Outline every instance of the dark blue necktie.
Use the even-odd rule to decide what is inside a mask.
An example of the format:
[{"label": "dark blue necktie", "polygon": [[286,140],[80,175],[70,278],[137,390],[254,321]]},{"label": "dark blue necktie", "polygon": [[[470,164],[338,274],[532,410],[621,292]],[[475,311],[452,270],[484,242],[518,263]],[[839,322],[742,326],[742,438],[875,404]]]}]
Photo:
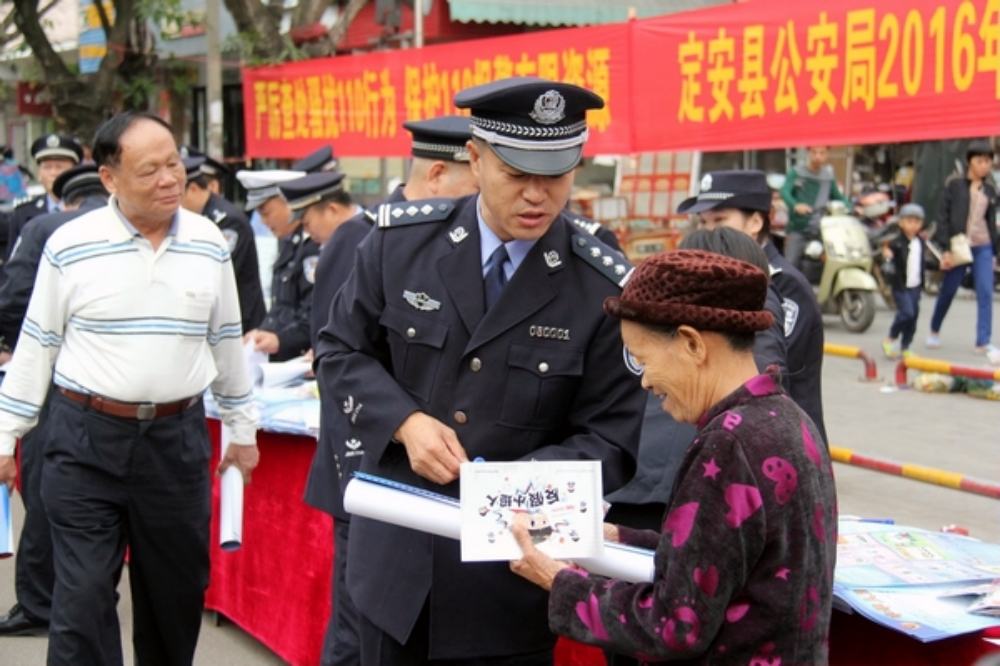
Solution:
[{"label": "dark blue necktie", "polygon": [[486,264],[486,271],[484,279],[485,297],[487,311],[495,303],[507,281],[506,274],[503,268],[504,264],[509,258],[506,248],[501,244],[492,254]]}]

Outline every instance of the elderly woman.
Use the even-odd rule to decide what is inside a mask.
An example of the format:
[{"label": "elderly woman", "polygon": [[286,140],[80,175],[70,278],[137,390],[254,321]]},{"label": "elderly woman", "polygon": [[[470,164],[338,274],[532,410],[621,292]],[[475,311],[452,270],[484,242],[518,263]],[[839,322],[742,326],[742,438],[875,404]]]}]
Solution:
[{"label": "elderly woman", "polygon": [[622,338],[633,359],[643,370],[642,385],[661,399],[663,408],[678,420],[697,424],[698,432],[684,459],[660,533],[605,525],[605,539],[656,550],[653,583],[633,583],[599,577],[538,552],[521,526],[514,530],[525,556],[510,565],[513,571],[551,592],[548,621],[553,632],[647,661],[682,660],[699,664],[826,664],[836,538],[836,500],[830,458],[810,420],[781,390],[772,375],[758,373],[751,352],[755,332],[769,328],[773,317],[764,308],[768,280],[761,270],[745,262],[702,251],[683,250],[652,256],[638,267],[620,297],[606,300],[605,312],[621,319]]}]

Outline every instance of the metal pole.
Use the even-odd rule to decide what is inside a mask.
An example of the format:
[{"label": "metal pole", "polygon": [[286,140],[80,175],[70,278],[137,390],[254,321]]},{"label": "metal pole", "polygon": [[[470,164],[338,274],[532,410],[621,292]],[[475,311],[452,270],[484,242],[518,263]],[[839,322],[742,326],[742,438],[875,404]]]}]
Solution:
[{"label": "metal pole", "polygon": [[221,161],[223,157],[223,120],[222,81],[219,36],[219,0],[206,0],[206,89],[207,113],[207,127],[205,152],[210,156]]},{"label": "metal pole", "polygon": [[424,5],[423,0],[414,0],[413,6],[414,22],[414,47],[419,48],[424,45],[424,31],[423,27],[424,9]]}]

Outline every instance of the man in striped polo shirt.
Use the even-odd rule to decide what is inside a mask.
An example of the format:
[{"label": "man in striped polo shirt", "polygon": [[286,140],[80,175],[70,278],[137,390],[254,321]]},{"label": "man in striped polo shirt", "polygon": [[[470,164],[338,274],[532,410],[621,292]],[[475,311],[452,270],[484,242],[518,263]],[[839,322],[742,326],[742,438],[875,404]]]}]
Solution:
[{"label": "man in striped polo shirt", "polygon": [[186,175],[170,127],[153,114],[127,111],[104,122],[95,136],[93,155],[106,189],[113,195],[108,205],[69,222],[54,233],[46,245],[20,338],[0,393],[0,481],[12,489],[16,471],[12,455],[16,438],[33,428],[51,383],[55,384],[40,442],[46,452],[42,472],[42,500],[51,522],[56,576],[50,624],[48,664],[117,665],[123,664],[114,585],[129,546],[135,653],[140,664],[192,664],[209,570],[210,450],[201,395],[210,386],[233,437],[219,470],[235,464],[247,481],[259,458],[254,438],[257,422],[250,379],[242,353],[239,301],[227,243],[212,221],[180,209]]}]

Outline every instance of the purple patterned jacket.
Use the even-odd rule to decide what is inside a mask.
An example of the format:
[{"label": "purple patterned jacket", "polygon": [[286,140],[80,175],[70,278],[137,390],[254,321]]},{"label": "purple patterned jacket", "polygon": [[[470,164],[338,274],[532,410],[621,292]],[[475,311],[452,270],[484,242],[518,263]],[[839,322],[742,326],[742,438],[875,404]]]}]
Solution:
[{"label": "purple patterned jacket", "polygon": [[698,433],[683,461],[661,533],[620,528],[621,542],[656,550],[654,583],[635,584],[591,575],[577,569],[565,569],[555,577],[549,603],[549,627],[556,633],[649,661],[682,661],[693,664],[736,664],[758,666],[826,665],[836,547],[836,498],[830,457],[809,418],[782,392],[771,375],[759,375],[711,408],[698,423]]}]

